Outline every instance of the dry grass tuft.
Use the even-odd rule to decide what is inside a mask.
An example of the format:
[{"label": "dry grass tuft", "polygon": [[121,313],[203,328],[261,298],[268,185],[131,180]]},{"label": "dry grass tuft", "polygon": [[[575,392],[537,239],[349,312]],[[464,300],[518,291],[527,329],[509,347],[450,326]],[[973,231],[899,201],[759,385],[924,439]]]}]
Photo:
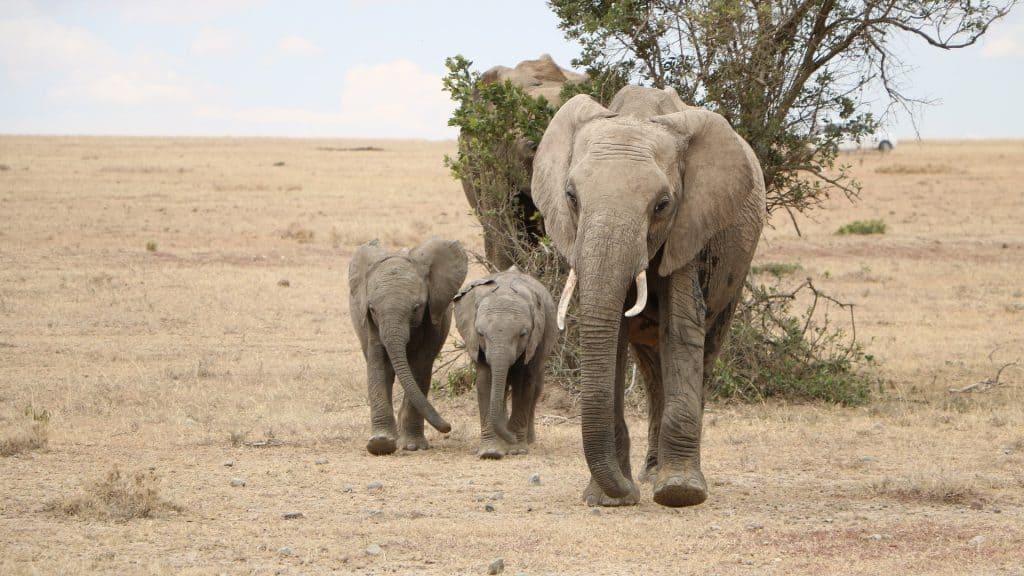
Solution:
[{"label": "dry grass tuft", "polygon": [[34,450],[42,450],[48,446],[49,438],[49,412],[45,410],[37,411],[31,407],[25,409],[25,417],[17,420],[14,424],[0,433],[0,456],[5,457],[12,456]]},{"label": "dry grass tuft", "polygon": [[305,228],[296,222],[292,222],[281,234],[281,238],[286,239],[292,239],[301,244],[309,243],[313,241],[314,237],[314,233],[312,230]]},{"label": "dry grass tuft", "polygon": [[969,483],[958,477],[952,477],[943,472],[938,472],[928,475],[919,475],[901,480],[897,480],[887,477],[872,484],[871,489],[876,496],[890,497],[903,502],[941,504],[948,505],[965,505],[975,502],[984,500],[983,496]]},{"label": "dry grass tuft", "polygon": [[182,512],[182,507],[160,497],[155,473],[151,471],[144,472],[140,471],[130,475],[124,474],[115,466],[105,477],[89,486],[83,494],[67,498],[51,505],[51,509],[57,510],[67,515],[95,519],[125,521],[137,518],[152,518],[165,511]]}]

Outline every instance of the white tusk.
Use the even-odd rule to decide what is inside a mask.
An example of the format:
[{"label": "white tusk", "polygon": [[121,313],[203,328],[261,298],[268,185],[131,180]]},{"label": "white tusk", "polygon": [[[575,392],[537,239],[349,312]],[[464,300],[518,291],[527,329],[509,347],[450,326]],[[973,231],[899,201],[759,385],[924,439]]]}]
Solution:
[{"label": "white tusk", "polygon": [[636,302],[633,307],[625,312],[625,317],[633,317],[641,313],[645,308],[647,301],[647,291],[646,270],[643,270],[636,276],[637,296]]},{"label": "white tusk", "polygon": [[565,326],[565,318],[571,298],[576,286],[577,280],[575,269],[571,268],[560,298],[557,310],[557,323],[559,330],[564,330]]}]

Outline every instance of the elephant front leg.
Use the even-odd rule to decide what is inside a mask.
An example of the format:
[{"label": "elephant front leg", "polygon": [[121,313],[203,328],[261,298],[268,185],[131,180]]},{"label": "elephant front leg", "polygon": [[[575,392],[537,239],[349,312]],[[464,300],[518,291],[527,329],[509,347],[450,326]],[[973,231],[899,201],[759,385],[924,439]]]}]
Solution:
[{"label": "elephant front leg", "polygon": [[507,443],[496,434],[489,418],[492,378],[490,366],[483,362],[476,362],[476,385],[480,418],[481,437],[480,446],[477,452],[477,456],[484,459],[501,459],[508,453]]},{"label": "elephant front leg", "polygon": [[705,330],[705,305],[695,266],[691,265],[673,275],[670,281],[670,302],[662,308],[661,337],[661,352],[664,400],[658,447],[658,467],[654,483],[654,500],[661,505],[676,507],[700,504],[707,499],[707,485],[700,466],[700,450],[703,410],[703,354]]},{"label": "elephant front leg", "polygon": [[[427,450],[431,446],[424,435],[424,417],[412,404],[408,399],[404,397],[399,416],[402,423],[401,431],[398,444],[402,449],[408,451]],[[425,397],[429,395],[432,366],[432,358],[428,363],[418,353],[414,358],[415,365],[411,367],[414,377],[419,388]]]},{"label": "elephant front leg", "polygon": [[533,381],[534,377],[531,367],[516,364],[510,372],[510,378],[512,393],[512,407],[509,422],[510,431],[514,434],[516,441],[509,449],[509,453],[515,455],[529,453],[528,445],[532,439],[531,435],[535,398]]},{"label": "elephant front leg", "polygon": [[382,346],[371,342],[367,348],[365,357],[367,364],[368,401],[371,412],[371,435],[366,447],[368,452],[375,455],[384,455],[394,453],[397,447],[396,440],[398,436],[392,403],[392,395],[395,373],[387,359]]}]

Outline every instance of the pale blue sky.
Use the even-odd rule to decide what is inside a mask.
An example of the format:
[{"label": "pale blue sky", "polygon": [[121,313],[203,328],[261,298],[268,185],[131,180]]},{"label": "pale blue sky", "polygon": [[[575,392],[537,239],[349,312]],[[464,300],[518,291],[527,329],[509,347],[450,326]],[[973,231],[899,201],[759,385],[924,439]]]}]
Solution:
[{"label": "pale blue sky", "polygon": [[[452,105],[440,88],[445,58],[461,52],[481,70],[497,64],[511,65],[546,52],[566,66],[579,49],[565,40],[544,0],[346,0],[333,2],[258,0],[91,0],[0,0],[0,133],[368,137],[441,139],[455,137],[446,124]],[[916,68],[906,80],[908,94],[942,101],[923,110],[919,125],[922,137],[1024,137],[1024,7],[996,25],[979,46],[947,53],[906,41],[907,61]],[[892,131],[902,139],[914,135],[908,119],[892,121]]]}]

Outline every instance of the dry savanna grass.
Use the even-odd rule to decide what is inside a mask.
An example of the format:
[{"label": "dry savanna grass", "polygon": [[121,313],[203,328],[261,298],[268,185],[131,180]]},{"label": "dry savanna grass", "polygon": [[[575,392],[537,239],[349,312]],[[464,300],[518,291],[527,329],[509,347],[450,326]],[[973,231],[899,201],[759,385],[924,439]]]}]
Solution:
[{"label": "dry savanna grass", "polygon": [[[674,511],[654,505],[646,484],[639,507],[591,511],[578,500],[589,478],[582,452],[576,402],[557,385],[549,384],[538,410],[538,440],[528,455],[484,462],[473,456],[480,436],[475,395],[460,378],[458,358],[438,380],[435,403],[454,428],[447,436],[428,430],[431,451],[373,458],[366,451],[365,367],[348,317],[346,271],[354,247],[375,237],[390,246],[410,246],[432,235],[454,238],[481,252],[480,228],[441,162],[452,142],[29,137],[1,137],[0,147],[0,421],[0,573],[482,574],[500,556],[509,574],[1024,574],[1024,367],[1024,274],[1024,141],[906,143],[891,153],[843,155],[865,187],[860,203],[832,200],[821,211],[798,219],[801,236],[784,217],[765,232],[755,262],[757,278],[796,284],[804,278],[856,308],[856,335],[876,360],[884,385],[877,400],[859,409],[810,404],[711,404],[705,417],[703,464],[712,495],[702,506]],[[629,421],[637,470],[647,430],[640,398],[631,396]],[[845,223],[884,221],[885,235],[835,235]]]}]

